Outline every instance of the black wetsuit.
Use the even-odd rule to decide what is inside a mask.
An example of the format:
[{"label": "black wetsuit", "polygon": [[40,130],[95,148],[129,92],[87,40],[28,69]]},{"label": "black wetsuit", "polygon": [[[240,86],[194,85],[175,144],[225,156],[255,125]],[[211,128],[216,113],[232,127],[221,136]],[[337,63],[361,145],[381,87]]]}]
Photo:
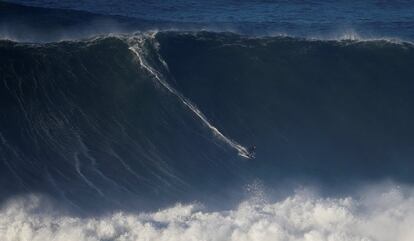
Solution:
[{"label": "black wetsuit", "polygon": [[254,157],[255,156],[256,146],[252,146],[248,148],[248,153],[250,157]]}]

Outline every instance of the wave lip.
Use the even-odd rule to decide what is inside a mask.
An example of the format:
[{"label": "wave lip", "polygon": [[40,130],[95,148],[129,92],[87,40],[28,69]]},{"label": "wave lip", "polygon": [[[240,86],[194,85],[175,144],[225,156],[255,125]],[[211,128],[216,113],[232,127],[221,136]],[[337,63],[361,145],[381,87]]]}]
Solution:
[{"label": "wave lip", "polygon": [[[68,40],[82,39],[98,35],[113,34],[130,34],[137,31],[147,31],[157,29],[163,31],[194,31],[231,32],[253,36],[288,36],[312,39],[359,39],[384,39],[397,42],[403,41],[410,41],[414,40],[413,31],[408,31],[414,27],[412,21],[380,22],[367,22],[363,24],[340,24],[336,23],[328,24],[322,22],[320,27],[317,23],[311,24],[285,20],[275,21],[229,21],[211,21],[205,22],[162,20],[155,18],[150,14],[150,19],[135,18],[128,14],[128,17],[122,16],[100,14],[83,11],[24,6],[11,3],[0,2],[0,38],[23,42],[52,42]],[[399,30],[404,28],[404,32]]]}]

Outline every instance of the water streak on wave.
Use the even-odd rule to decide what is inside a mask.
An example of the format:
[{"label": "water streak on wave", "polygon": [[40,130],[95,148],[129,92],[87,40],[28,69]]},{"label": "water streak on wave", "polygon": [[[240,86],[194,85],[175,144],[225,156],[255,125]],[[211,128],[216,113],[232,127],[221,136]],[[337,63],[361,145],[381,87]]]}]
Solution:
[{"label": "water streak on wave", "polygon": [[162,78],[160,73],[149,65],[145,58],[145,53],[144,49],[145,39],[144,37],[136,37],[131,39],[132,43],[129,48],[137,57],[139,61],[141,67],[146,70],[165,88],[172,94],[174,95],[200,119],[205,126],[207,126],[216,137],[227,144],[231,147],[237,150],[239,156],[250,159],[251,158],[249,152],[246,147],[245,147],[221,133],[214,125],[212,125],[202,112],[189,100],[180,93],[170,85]]}]

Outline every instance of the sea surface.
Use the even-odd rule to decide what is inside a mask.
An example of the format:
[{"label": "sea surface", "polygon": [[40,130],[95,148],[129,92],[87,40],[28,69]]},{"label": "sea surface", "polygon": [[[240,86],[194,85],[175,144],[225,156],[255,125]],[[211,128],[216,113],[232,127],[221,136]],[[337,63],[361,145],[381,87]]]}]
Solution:
[{"label": "sea surface", "polygon": [[41,1],[18,0],[0,3],[0,241],[46,240],[67,241],[209,240],[314,241],[403,241],[414,240],[414,94],[414,4],[410,1],[118,1]]}]

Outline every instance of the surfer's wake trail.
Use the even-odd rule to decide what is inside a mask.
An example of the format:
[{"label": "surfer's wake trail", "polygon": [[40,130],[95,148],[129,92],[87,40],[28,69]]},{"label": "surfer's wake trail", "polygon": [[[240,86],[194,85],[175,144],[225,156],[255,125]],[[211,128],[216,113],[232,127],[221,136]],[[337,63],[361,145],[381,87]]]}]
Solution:
[{"label": "surfer's wake trail", "polygon": [[149,40],[143,37],[139,38],[134,38],[132,46],[129,49],[134,52],[138,58],[141,66],[145,69],[164,87],[172,94],[179,98],[183,104],[189,108],[203,123],[207,127],[210,129],[215,136],[233,148],[236,149],[239,155],[246,158],[250,158],[250,154],[248,152],[246,148],[234,141],[223,135],[216,127],[212,125],[204,115],[191,101],[186,98],[171,86],[164,80],[162,79],[163,77],[145,61],[145,54],[143,45],[147,41],[154,41],[154,33]]}]

